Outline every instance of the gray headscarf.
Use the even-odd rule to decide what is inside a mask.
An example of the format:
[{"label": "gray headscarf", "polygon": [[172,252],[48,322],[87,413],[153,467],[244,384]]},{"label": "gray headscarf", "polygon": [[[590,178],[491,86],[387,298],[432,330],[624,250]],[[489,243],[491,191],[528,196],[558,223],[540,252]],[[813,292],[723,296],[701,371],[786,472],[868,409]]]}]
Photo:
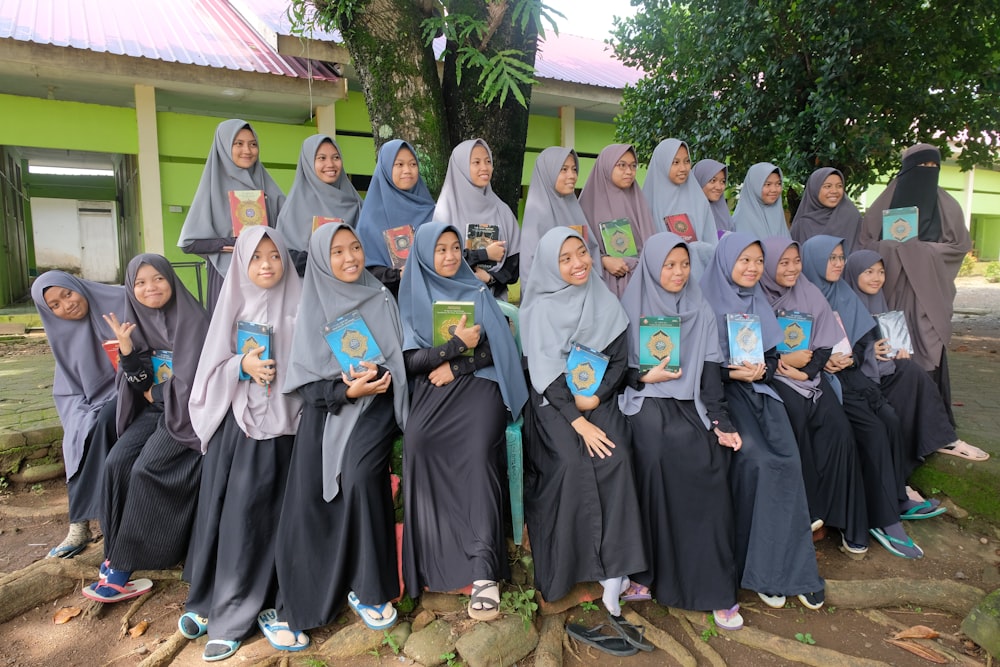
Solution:
[{"label": "gray headscarf", "polygon": [[[402,330],[398,309],[389,291],[365,269],[355,283],[343,282],[335,277],[330,266],[330,246],[337,231],[351,228],[344,224],[331,223],[321,227],[312,235],[302,290],[302,301],[295,322],[291,355],[281,390],[287,393],[312,382],[340,380],[343,370],[324,338],[324,325],[354,310],[358,310],[375,339],[385,359],[384,365],[392,375],[391,387],[396,421],[401,429],[405,426],[409,402],[403,356],[401,348]],[[367,396],[343,405],[337,414],[326,414],[322,446],[323,495],[325,501],[331,502],[339,492],[344,453],[357,424],[373,397]]]},{"label": "gray headscarf", "polygon": [[[710,159],[704,159],[699,161],[693,166],[692,173],[702,190],[708,182],[721,171],[728,182],[728,166],[718,161]],[[732,231],[732,219],[724,193],[716,202],[709,202],[715,221],[717,231]]]},{"label": "gray headscarf", "polygon": [[761,198],[763,185],[772,173],[776,173],[784,181],[781,169],[770,163],[757,163],[750,167],[741,189],[739,199],[732,217],[733,230],[751,234],[759,238],[780,237],[791,237],[786,223],[781,194],[774,204],[765,205]]},{"label": "gray headscarf", "polygon": [[831,209],[823,204],[819,198],[821,187],[826,179],[833,174],[838,175],[843,183],[847,184],[842,172],[829,166],[816,170],[810,175],[800,204],[793,219],[790,232],[792,238],[801,243],[816,235],[822,234],[845,238],[844,252],[848,255],[857,247],[861,224],[861,214],[845,194],[835,208]]}]

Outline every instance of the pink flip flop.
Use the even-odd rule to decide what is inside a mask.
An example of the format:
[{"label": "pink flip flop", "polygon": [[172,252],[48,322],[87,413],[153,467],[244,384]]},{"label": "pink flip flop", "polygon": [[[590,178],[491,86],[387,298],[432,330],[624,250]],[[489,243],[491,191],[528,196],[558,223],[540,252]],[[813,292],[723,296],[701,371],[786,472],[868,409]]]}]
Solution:
[{"label": "pink flip flop", "polygon": [[957,440],[937,450],[937,452],[976,462],[987,461],[991,455],[979,448],[969,444],[963,440]]},{"label": "pink flip flop", "polygon": [[620,600],[628,602],[651,600],[652,596],[648,588],[635,582],[630,582],[630,584],[620,596]]}]

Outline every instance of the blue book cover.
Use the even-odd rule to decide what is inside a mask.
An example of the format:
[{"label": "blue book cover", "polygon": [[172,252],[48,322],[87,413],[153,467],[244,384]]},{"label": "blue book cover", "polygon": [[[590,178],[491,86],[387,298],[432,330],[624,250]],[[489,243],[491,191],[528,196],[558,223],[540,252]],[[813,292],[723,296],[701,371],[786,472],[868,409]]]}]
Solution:
[{"label": "blue book cover", "polygon": [[814,318],[812,314],[795,311],[778,310],[775,315],[782,333],[782,338],[776,349],[779,354],[783,354],[803,350],[808,350],[810,342],[813,323]]},{"label": "blue book cover", "polygon": [[566,377],[569,388],[574,395],[593,396],[596,392],[605,374],[610,357],[590,348],[574,342],[568,355]]},{"label": "blue book cover", "polygon": [[166,350],[154,350],[151,358],[154,380],[154,384],[160,384],[172,377],[172,351]]},{"label": "blue book cover", "polygon": [[892,240],[903,242],[916,237],[918,233],[919,213],[917,207],[913,206],[882,210],[882,240]]},{"label": "blue book cover", "polygon": [[385,359],[371,331],[358,310],[353,310],[324,325],[323,330],[324,338],[332,351],[337,358],[342,370],[347,373],[351,366],[357,367],[362,360],[376,364],[384,363]]},{"label": "blue book cover", "polygon": [[[273,326],[246,321],[237,321],[236,354],[243,355],[259,347],[265,348],[260,356],[261,360],[270,360],[271,337],[273,332]],[[251,378],[240,368],[240,380],[247,380]]]},{"label": "blue book cover", "polygon": [[669,357],[667,369],[671,371],[678,371],[681,367],[680,327],[681,318],[677,316],[641,316],[639,323],[639,347],[638,351],[640,371],[647,371],[659,365],[665,358]]},{"label": "blue book cover", "polygon": [[726,314],[729,345],[730,364],[739,366],[746,362],[752,364],[764,363],[764,352],[760,319],[757,314]]}]

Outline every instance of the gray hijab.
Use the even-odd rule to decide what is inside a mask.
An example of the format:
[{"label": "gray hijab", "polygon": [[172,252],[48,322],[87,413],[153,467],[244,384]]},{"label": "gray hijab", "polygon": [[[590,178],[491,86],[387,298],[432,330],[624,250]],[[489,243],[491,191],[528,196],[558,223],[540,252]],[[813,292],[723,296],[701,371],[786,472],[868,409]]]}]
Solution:
[{"label": "gray hijab", "polygon": [[822,185],[829,176],[835,174],[846,184],[843,173],[831,167],[824,167],[816,170],[810,175],[800,204],[791,225],[790,233],[792,238],[801,243],[816,235],[822,234],[845,238],[844,253],[848,255],[858,248],[861,223],[861,215],[849,198],[845,194],[835,208],[832,209],[822,204],[819,198]]},{"label": "gray hijab", "polygon": [[[704,159],[699,161],[693,166],[692,173],[702,190],[708,182],[721,171],[728,182],[728,166],[718,161],[710,159]],[[732,219],[724,193],[716,202],[709,202],[715,221],[717,232],[732,231]]]},{"label": "gray hijab", "polygon": [[[325,324],[354,310],[358,310],[374,337],[385,359],[384,365],[392,375],[391,387],[396,422],[401,429],[405,426],[409,402],[403,356],[401,348],[402,332],[398,309],[388,290],[365,269],[355,283],[343,282],[335,277],[330,266],[330,246],[337,231],[352,228],[340,223],[331,223],[321,227],[312,235],[302,290],[302,301],[295,322],[291,355],[281,391],[288,393],[312,382],[340,380],[343,370],[324,338],[323,329]],[[338,495],[345,451],[357,424],[374,397],[367,396],[356,401],[344,404],[337,414],[326,413],[322,439],[323,498],[329,503]]]},{"label": "gray hijab", "polygon": [[775,203],[768,205],[764,204],[761,198],[762,187],[771,173],[777,173],[784,183],[781,169],[770,163],[757,163],[750,167],[743,184],[738,202],[732,217],[733,230],[748,233],[762,239],[772,237],[791,237],[785,218],[782,200],[780,195]]},{"label": "gray hijab", "polygon": [[531,382],[536,392],[542,394],[554,380],[564,374],[571,343],[575,342],[599,351],[603,350],[628,327],[628,319],[617,298],[591,270],[587,283],[579,286],[570,285],[560,276],[559,257],[563,242],[572,237],[583,240],[578,233],[566,227],[555,227],[547,232],[540,240],[536,254],[537,263],[525,289],[520,319],[522,330],[522,346],[527,357]]},{"label": "gray hijab", "polygon": [[274,226],[280,229],[290,249],[301,252],[308,250],[314,216],[339,218],[350,227],[356,227],[362,206],[362,199],[343,169],[335,182],[331,184],[324,183],[316,174],[314,166],[316,154],[323,143],[328,141],[340,155],[340,147],[331,137],[321,134],[309,136],[303,143],[296,170],[295,179]]},{"label": "gray hijab", "polygon": [[[233,235],[228,192],[234,190],[262,190],[264,193],[269,226],[275,224],[285,198],[284,194],[268,173],[259,159],[248,169],[239,168],[232,160],[232,146],[238,133],[245,128],[253,132],[255,141],[257,136],[250,124],[240,119],[231,119],[222,122],[218,125],[198,188],[193,199],[178,240],[178,247],[183,248],[193,241],[205,239],[228,238]],[[231,261],[231,253],[215,253],[207,257],[222,276],[226,275]]]}]

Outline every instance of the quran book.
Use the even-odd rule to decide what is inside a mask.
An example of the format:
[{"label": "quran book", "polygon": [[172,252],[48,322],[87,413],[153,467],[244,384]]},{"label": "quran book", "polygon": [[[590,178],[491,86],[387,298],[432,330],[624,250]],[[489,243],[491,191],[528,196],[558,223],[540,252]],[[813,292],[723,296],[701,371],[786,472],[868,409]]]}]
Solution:
[{"label": "quran book", "polygon": [[344,373],[349,373],[351,366],[357,368],[362,361],[370,362],[377,365],[385,362],[385,358],[369,328],[359,311],[355,309],[324,325],[323,330],[324,339],[337,359]]},{"label": "quran book", "polygon": [[610,357],[590,348],[574,342],[571,346],[567,361],[566,381],[573,395],[594,396],[606,372]]},{"label": "quran book", "polygon": [[172,377],[172,351],[166,350],[154,350],[151,358],[153,374],[154,384],[161,384]]},{"label": "quran book", "polygon": [[776,314],[777,321],[782,333],[782,337],[776,348],[777,353],[782,354],[809,349],[814,318],[813,314],[794,311],[779,310]]},{"label": "quran book", "polygon": [[698,241],[697,234],[690,222],[686,213],[669,215],[664,218],[664,222],[667,229],[671,232],[682,238],[685,242],[690,243]]},{"label": "quran book", "polygon": [[312,220],[312,231],[314,232],[320,227],[326,224],[333,223],[342,223],[345,221],[343,219],[336,217],[314,216]]},{"label": "quran book", "polygon": [[659,365],[665,358],[670,357],[666,368],[671,371],[676,371],[681,368],[680,330],[681,318],[677,316],[641,316],[639,322],[639,347],[638,351],[640,371],[647,371]]},{"label": "quran book", "polygon": [[846,356],[853,356],[853,350],[840,316],[838,312],[833,311],[836,322],[841,333],[843,334],[841,339],[832,349],[831,354],[840,353]]},{"label": "quran book", "polygon": [[412,225],[403,225],[398,227],[393,228],[383,231],[383,235],[392,265],[392,268],[399,269],[403,268],[408,257],[413,242],[414,232]]},{"label": "quran book", "polygon": [[265,195],[263,190],[234,190],[229,192],[229,199],[233,236],[238,237],[244,227],[262,225],[267,226],[268,224],[265,202]]},{"label": "quran book", "polygon": [[638,257],[635,238],[629,220],[624,218],[599,223],[599,226],[607,255],[613,257]]},{"label": "quran book", "polygon": [[[271,339],[273,331],[273,326],[246,321],[237,321],[236,354],[244,355],[260,347],[265,348],[260,357],[261,361],[270,359],[271,345]],[[240,380],[250,380],[250,376],[244,372],[241,365],[239,376]]]},{"label": "quran book", "polygon": [[730,359],[730,364],[739,366],[744,363],[759,364],[764,362],[764,354],[761,325],[759,316],[755,314],[726,314]]},{"label": "quran book", "polygon": [[[461,319],[462,315],[466,315],[466,327],[474,326],[475,308],[473,302],[457,301],[436,301],[433,305],[433,346],[437,347],[446,343],[454,336],[455,329]],[[474,348],[470,347],[461,355],[466,356],[472,356]]]},{"label": "quran book", "polygon": [[112,339],[103,341],[102,346],[116,372],[117,372],[119,363],[119,344],[117,339]]},{"label": "quran book", "polygon": [[[466,250],[485,250],[492,242],[500,240],[500,230],[498,225],[488,224],[479,224],[471,223],[467,225],[466,236]],[[488,260],[483,262],[478,262],[477,265],[486,268],[490,268],[496,265],[496,261]]]},{"label": "quran book", "polygon": [[568,225],[569,228],[575,231],[582,237],[585,242],[588,240],[588,225]]},{"label": "quran book", "polygon": [[919,214],[916,206],[883,210],[882,217],[882,239],[903,242],[916,237],[918,233]]},{"label": "quran book", "polygon": [[879,327],[881,337],[885,338],[892,349],[888,357],[895,358],[900,350],[905,350],[912,355],[913,349],[910,334],[904,313],[900,311],[891,311],[874,315]]}]

